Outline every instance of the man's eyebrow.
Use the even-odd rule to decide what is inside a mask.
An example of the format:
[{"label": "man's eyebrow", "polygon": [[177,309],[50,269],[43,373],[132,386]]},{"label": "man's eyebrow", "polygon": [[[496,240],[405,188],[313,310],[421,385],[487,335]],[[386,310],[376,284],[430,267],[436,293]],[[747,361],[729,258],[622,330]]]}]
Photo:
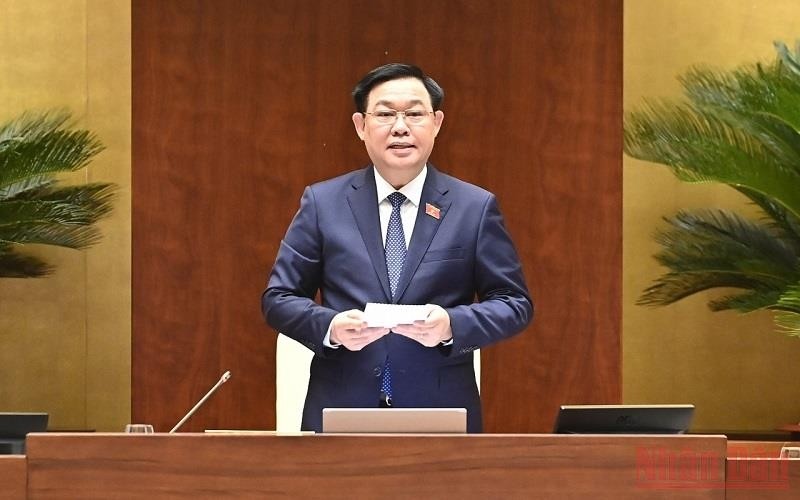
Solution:
[{"label": "man's eyebrow", "polygon": [[[376,101],[375,106],[381,105],[389,107],[391,105],[396,104],[396,102],[395,101],[383,100],[378,100],[380,101]],[[418,105],[416,104],[424,105],[423,101],[419,99],[415,99],[411,100],[405,101],[402,102],[408,103],[412,105]]]}]

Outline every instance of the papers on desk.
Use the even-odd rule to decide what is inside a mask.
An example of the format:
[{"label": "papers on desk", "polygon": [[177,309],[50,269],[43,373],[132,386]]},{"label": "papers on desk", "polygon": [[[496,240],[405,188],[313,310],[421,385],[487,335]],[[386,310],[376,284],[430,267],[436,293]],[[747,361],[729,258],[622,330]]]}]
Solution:
[{"label": "papers on desk", "polygon": [[206,429],[204,432],[208,434],[242,435],[279,436],[297,436],[314,435],[315,431],[288,431],[266,430],[256,430],[234,429]]},{"label": "papers on desk", "polygon": [[364,312],[364,319],[367,323],[367,327],[381,327],[390,328],[402,324],[412,324],[416,321],[426,319],[433,307],[430,305],[407,305],[395,304],[367,303]]}]

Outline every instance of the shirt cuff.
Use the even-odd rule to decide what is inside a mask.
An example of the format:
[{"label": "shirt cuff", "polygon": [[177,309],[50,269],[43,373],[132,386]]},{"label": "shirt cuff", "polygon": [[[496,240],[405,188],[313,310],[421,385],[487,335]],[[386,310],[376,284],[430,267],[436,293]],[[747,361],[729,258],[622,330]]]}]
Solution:
[{"label": "shirt cuff", "polygon": [[341,345],[342,344],[333,344],[330,339],[331,332],[332,326],[332,322],[329,326],[325,336],[323,340],[323,345],[326,347],[334,349],[338,349]]}]

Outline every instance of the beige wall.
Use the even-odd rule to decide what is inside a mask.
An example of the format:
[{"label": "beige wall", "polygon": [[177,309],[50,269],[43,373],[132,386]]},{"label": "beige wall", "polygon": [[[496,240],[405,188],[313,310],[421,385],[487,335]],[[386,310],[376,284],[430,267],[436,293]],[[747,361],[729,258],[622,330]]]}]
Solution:
[{"label": "beige wall", "polygon": [[0,121],[5,121],[23,111],[65,107],[73,111],[79,126],[95,131],[107,148],[89,167],[75,176],[74,181],[112,181],[121,187],[113,215],[102,223],[104,238],[98,246],[86,252],[42,247],[36,250],[57,267],[54,276],[36,280],[0,279],[0,411],[48,411],[52,428],[119,430],[130,419],[130,211],[130,71],[130,1],[124,0],[0,0]]},{"label": "beige wall", "polygon": [[[751,213],[742,198],[730,189],[717,186],[680,184],[664,167],[624,158],[623,335],[623,396],[625,403],[694,403],[697,407],[694,429],[773,429],[780,424],[800,421],[800,340],[774,332],[770,314],[760,313],[744,316],[729,312],[712,314],[705,305],[712,293],[702,294],[665,308],[645,308],[633,304],[641,291],[663,272],[651,257],[658,249],[651,237],[662,216],[671,215],[681,208],[704,207],[724,207]],[[729,69],[744,63],[773,60],[773,40],[783,40],[792,45],[800,35],[800,3],[795,0],[629,0],[625,2],[624,39],[624,109],[635,107],[645,97],[678,97],[680,91],[676,76],[694,64],[706,64]]]}]

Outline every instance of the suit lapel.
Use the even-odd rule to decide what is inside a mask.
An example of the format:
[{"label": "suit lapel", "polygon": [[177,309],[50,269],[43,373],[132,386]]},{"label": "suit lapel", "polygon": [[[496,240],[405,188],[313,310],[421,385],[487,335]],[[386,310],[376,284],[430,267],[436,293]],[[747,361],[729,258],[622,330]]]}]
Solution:
[{"label": "suit lapel", "polygon": [[[447,197],[448,190],[437,170],[432,165],[428,164],[428,171],[420,200],[417,216],[404,267],[398,285],[395,302],[401,298],[418,267],[447,212],[452,201]],[[426,203],[439,209],[439,218],[426,214]]]},{"label": "suit lapel", "polygon": [[[377,203],[377,193],[373,169],[370,167],[364,170],[364,175],[360,177],[352,184],[353,190],[347,195],[347,199],[375,271],[383,289],[387,303],[390,299],[391,295],[381,233],[379,214]],[[355,273],[362,270],[354,270]]]}]

